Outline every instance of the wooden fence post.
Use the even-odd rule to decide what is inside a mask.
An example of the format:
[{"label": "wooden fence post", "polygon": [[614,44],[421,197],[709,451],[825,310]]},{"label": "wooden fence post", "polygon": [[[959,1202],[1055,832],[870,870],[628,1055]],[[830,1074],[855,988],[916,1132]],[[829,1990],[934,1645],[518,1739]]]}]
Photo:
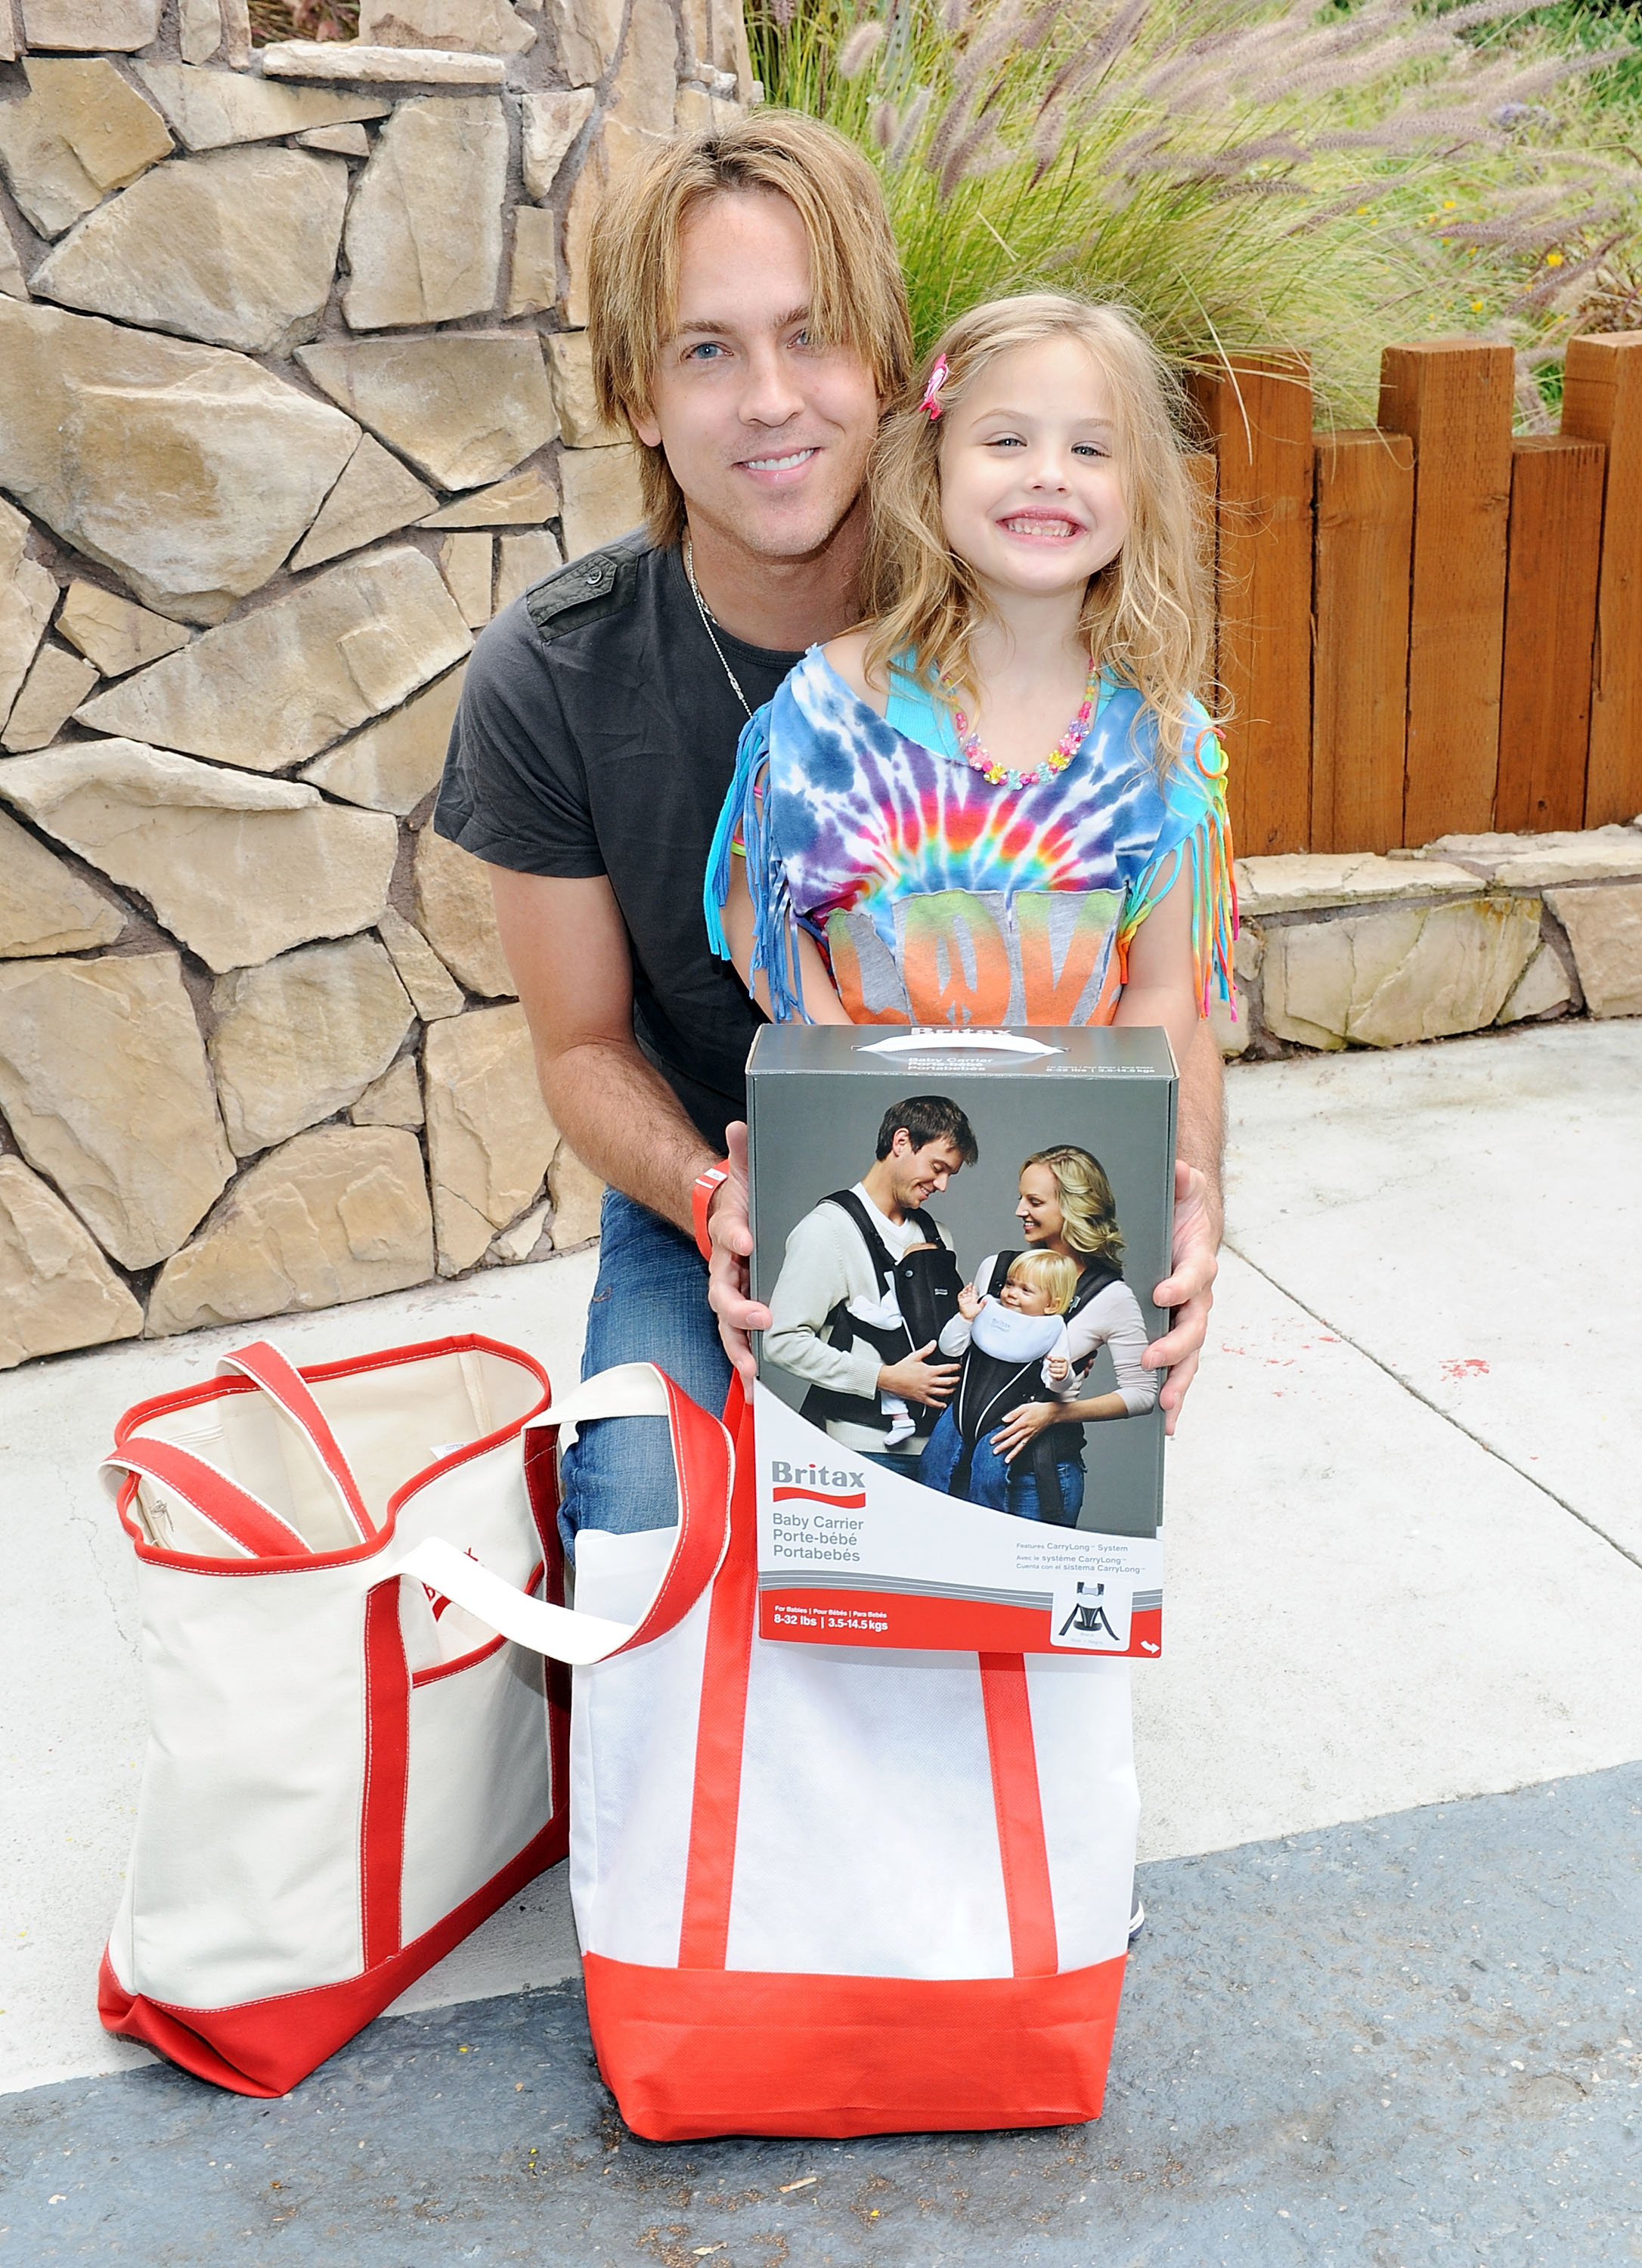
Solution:
[{"label": "wooden fence post", "polygon": [[1566,350],[1562,433],[1605,443],[1607,454],[1595,652],[1584,825],[1590,827],[1629,820],[1642,809],[1642,332],[1576,337]]},{"label": "wooden fence post", "polygon": [[1510,349],[1463,338],[1387,348],[1382,357],[1379,424],[1412,437],[1415,448],[1415,492],[1403,840],[1416,846],[1446,832],[1486,831],[1492,821],[1498,760],[1514,360]]},{"label": "wooden fence post", "polygon": [[1408,674],[1410,556],[1414,490],[1413,445],[1405,434],[1352,430],[1317,436],[1310,847],[1316,851],[1388,850],[1402,843]]},{"label": "wooden fence post", "polygon": [[1494,825],[1506,831],[1579,828],[1584,820],[1605,451],[1599,443],[1561,436],[1533,436],[1513,443],[1498,763]]},{"label": "wooden fence post", "polygon": [[1219,550],[1218,528],[1219,472],[1217,458],[1211,450],[1189,453],[1183,460],[1196,493],[1205,538],[1205,561],[1211,588],[1216,596],[1215,619],[1211,636],[1208,666],[1217,687],[1219,680]]},{"label": "wooden fence post", "polygon": [[1226,732],[1229,750],[1228,797],[1234,843],[1241,856],[1306,849],[1309,836],[1312,398],[1307,365],[1298,357],[1232,357],[1229,364],[1204,366],[1189,375],[1189,388],[1208,430],[1218,460],[1219,675],[1232,711]]}]

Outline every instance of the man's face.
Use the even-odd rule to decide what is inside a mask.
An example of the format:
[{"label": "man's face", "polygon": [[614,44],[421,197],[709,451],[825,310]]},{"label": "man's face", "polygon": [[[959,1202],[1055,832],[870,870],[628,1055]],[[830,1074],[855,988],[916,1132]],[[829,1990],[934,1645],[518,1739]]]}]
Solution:
[{"label": "man's face", "polygon": [[905,1128],[895,1132],[890,1153],[893,1190],[895,1203],[903,1211],[922,1207],[931,1196],[945,1190],[951,1178],[962,1168],[963,1159],[954,1142],[942,1137],[916,1150]]},{"label": "man's face", "polygon": [[880,409],[872,373],[852,348],[821,349],[809,343],[810,261],[806,230],[793,205],[779,194],[737,191],[717,194],[694,208],[681,234],[678,324],[658,359],[648,413],[634,423],[645,445],[662,446],[698,530],[707,522],[726,541],[770,561],[803,558],[825,546],[858,498]]}]

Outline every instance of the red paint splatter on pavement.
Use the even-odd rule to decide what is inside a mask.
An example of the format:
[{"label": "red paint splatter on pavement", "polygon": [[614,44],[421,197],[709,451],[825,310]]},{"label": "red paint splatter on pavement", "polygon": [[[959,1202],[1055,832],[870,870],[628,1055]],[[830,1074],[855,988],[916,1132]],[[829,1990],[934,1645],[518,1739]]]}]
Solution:
[{"label": "red paint splatter on pavement", "polygon": [[1447,1359],[1442,1361],[1440,1366],[1444,1378],[1452,1382],[1459,1382],[1469,1377],[1489,1374],[1490,1366],[1487,1361],[1477,1358]]}]

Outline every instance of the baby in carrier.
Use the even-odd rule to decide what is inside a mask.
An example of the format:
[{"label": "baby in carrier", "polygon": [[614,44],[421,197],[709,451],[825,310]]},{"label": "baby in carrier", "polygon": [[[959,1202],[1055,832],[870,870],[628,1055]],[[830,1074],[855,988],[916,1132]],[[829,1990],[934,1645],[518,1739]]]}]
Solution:
[{"label": "baby in carrier", "polygon": [[1064,1314],[1077,1292],[1079,1271],[1074,1260],[1056,1252],[1022,1252],[1011,1262],[998,1296],[979,1295],[968,1285],[959,1293],[959,1313],[942,1328],[938,1343],[941,1354],[963,1358],[955,1396],[938,1422],[920,1464],[920,1479],[954,1496],[972,1498],[971,1476],[976,1444],[1013,1408],[1044,1389],[1057,1400],[1076,1395]]},{"label": "baby in carrier", "polygon": [[[880,1278],[880,1299],[856,1298],[847,1302],[846,1314],[866,1328],[862,1333],[891,1363],[928,1344],[954,1297],[961,1311],[967,1292],[957,1289],[955,1263],[946,1248],[930,1240],[906,1247],[898,1263]],[[903,1396],[880,1390],[878,1398],[880,1411],[889,1420],[884,1447],[893,1450],[915,1432],[917,1423]],[[961,1318],[953,1315],[946,1327],[949,1329]],[[925,1336],[922,1325],[931,1326]]]},{"label": "baby in carrier", "polygon": [[[862,1334],[893,1362],[912,1350],[912,1336],[903,1314],[893,1274],[882,1296],[875,1300],[858,1297],[846,1302],[847,1314],[867,1328]],[[884,1444],[887,1450],[895,1449],[916,1432],[916,1421],[903,1396],[880,1389],[877,1398],[881,1413],[889,1421]],[[940,1249],[926,1241],[909,1248],[903,1257]]]}]

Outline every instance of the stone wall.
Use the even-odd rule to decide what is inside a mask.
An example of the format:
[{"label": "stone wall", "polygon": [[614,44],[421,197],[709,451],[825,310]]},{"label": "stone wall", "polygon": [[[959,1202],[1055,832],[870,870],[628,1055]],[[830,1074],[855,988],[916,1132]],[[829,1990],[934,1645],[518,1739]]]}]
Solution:
[{"label": "stone wall", "polygon": [[521,588],[640,518],[632,453],[593,411],[585,332],[584,250],[592,214],[653,137],[753,99],[739,6],[711,0],[363,0],[360,43],[251,47],[245,0],[0,0],[0,1361],[328,1304],[579,1244],[596,1233],[599,1183],[563,1144],[539,1099],[527,1035],[497,941],[483,868],[431,834],[430,807],[473,633]]},{"label": "stone wall", "polygon": [[1236,1015],[1216,1012],[1223,1054],[1251,1060],[1302,1051],[1400,1045],[1572,1015],[1642,1016],[1642,819],[1579,834],[1447,836],[1420,850],[1372,854],[1279,855],[1239,861],[1237,871],[1242,926],[1235,954]]}]

